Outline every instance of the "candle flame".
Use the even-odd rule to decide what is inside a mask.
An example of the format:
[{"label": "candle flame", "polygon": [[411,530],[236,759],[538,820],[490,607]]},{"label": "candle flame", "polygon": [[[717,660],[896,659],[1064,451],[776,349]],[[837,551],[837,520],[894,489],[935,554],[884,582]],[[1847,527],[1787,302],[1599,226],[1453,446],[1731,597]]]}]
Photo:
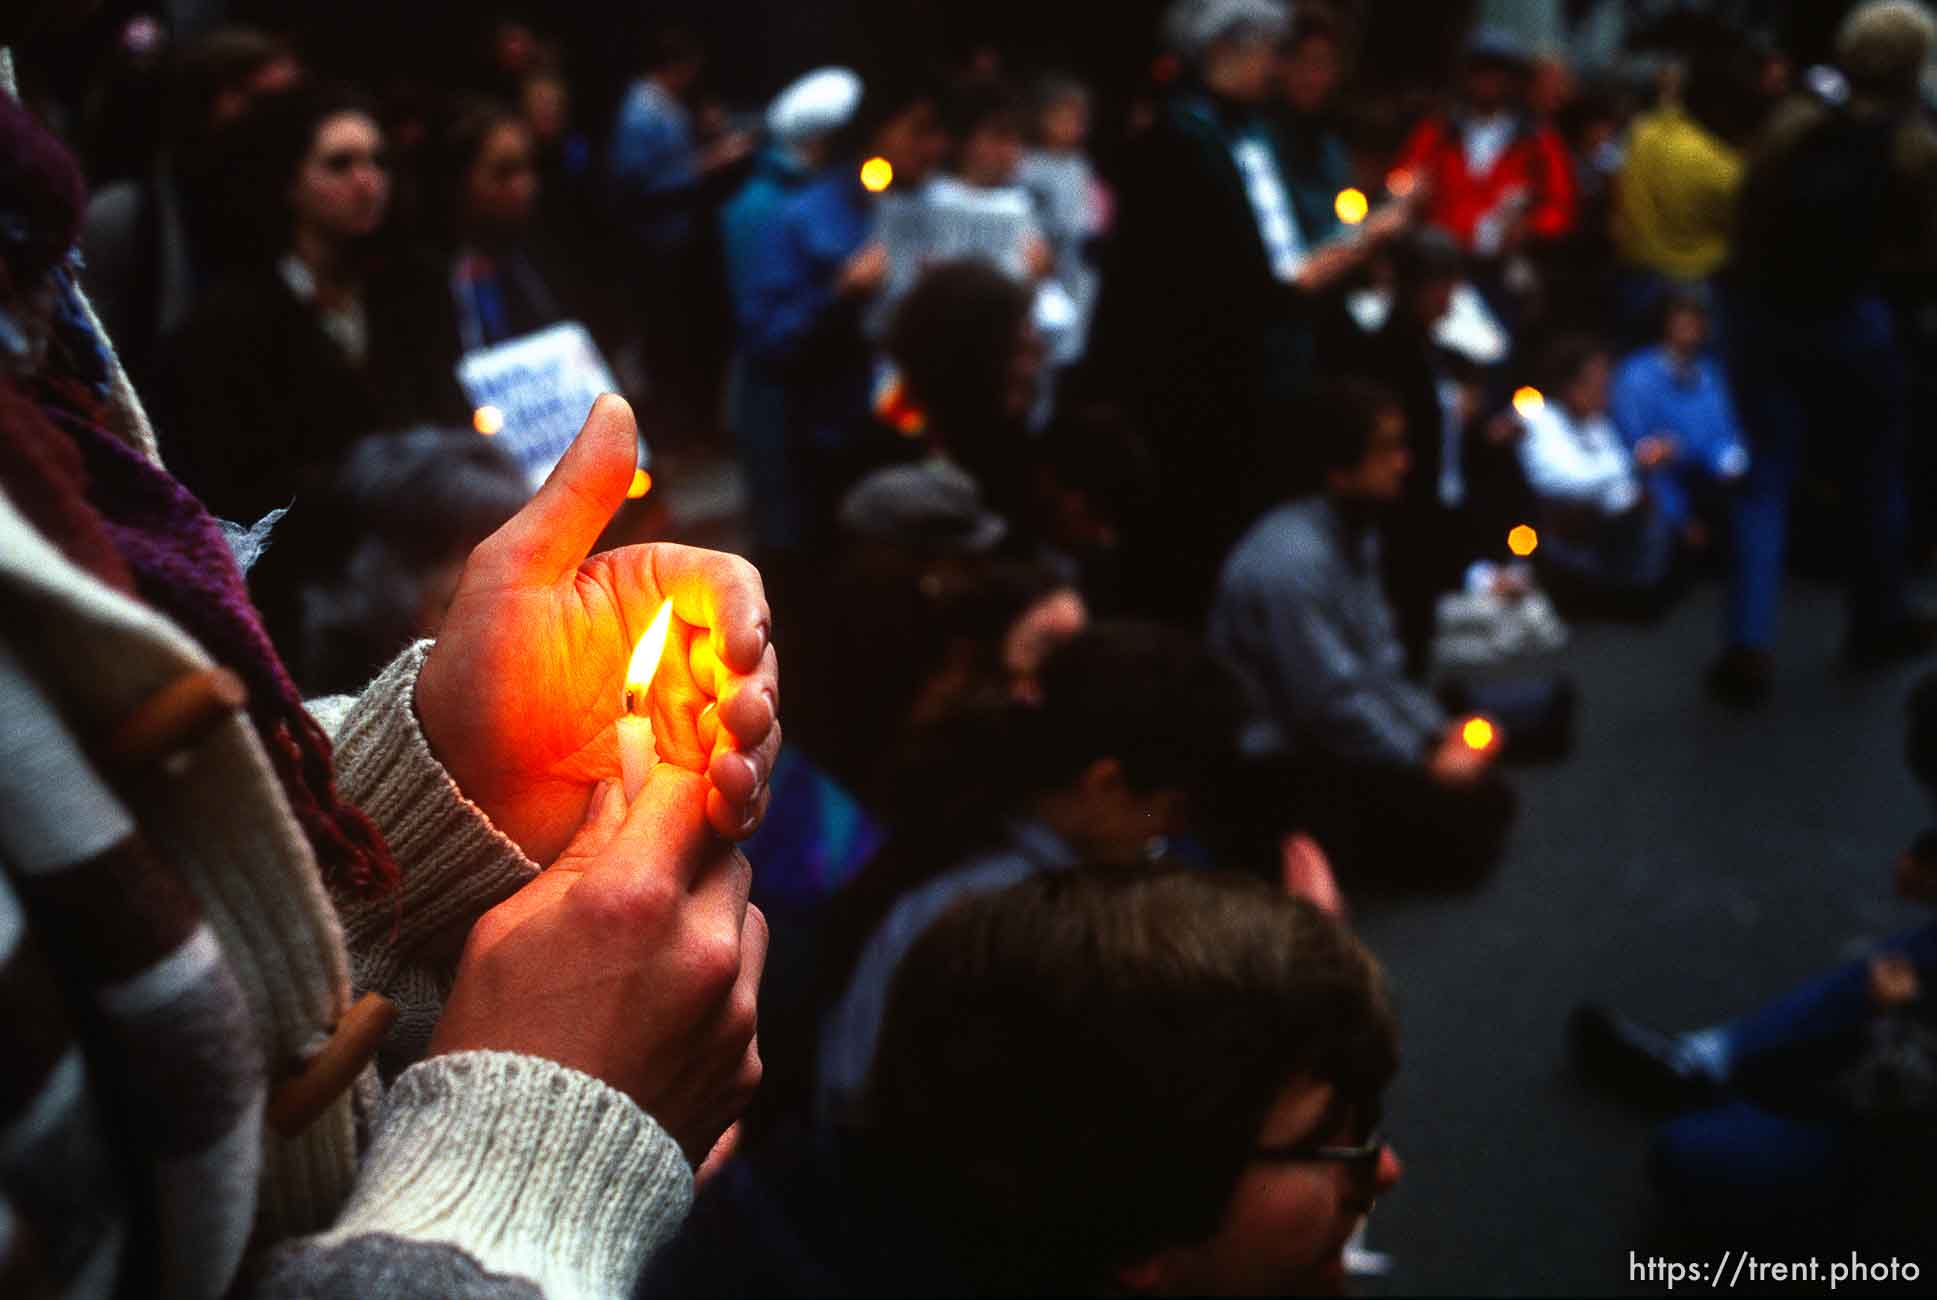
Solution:
[{"label": "candle flame", "polygon": [[648,692],[660,662],[669,632],[672,609],[669,600],[663,602],[645,633],[639,639],[627,670],[624,698],[626,712],[643,714]]},{"label": "candle flame", "polygon": [[860,172],[860,180],[865,189],[873,193],[880,193],[886,190],[892,182],[894,173],[893,165],[886,159],[878,156],[870,158],[863,163]]},{"label": "candle flame", "polygon": [[1512,398],[1512,404],[1516,412],[1523,418],[1529,419],[1540,413],[1544,408],[1544,397],[1540,391],[1530,386],[1523,386],[1515,391]]},{"label": "candle flame", "polygon": [[1404,169],[1394,169],[1386,176],[1386,185],[1389,193],[1398,198],[1404,198],[1410,195],[1414,188],[1415,181],[1411,171]]},{"label": "candle flame", "polygon": [[627,493],[628,499],[637,499],[642,498],[650,492],[653,484],[652,476],[645,469],[636,469]]},{"label": "candle flame", "polygon": [[474,428],[480,435],[491,436],[501,431],[504,425],[504,415],[500,408],[490,405],[477,407],[474,413]]},{"label": "candle flame", "polygon": [[1467,720],[1462,729],[1462,738],[1467,746],[1476,751],[1482,751],[1492,746],[1496,734],[1493,725],[1485,718],[1476,716]]},{"label": "candle flame", "polygon": [[1356,188],[1348,188],[1339,192],[1335,200],[1335,212],[1340,221],[1348,225],[1356,225],[1365,219],[1369,210],[1369,205],[1366,195]]},{"label": "candle flame", "polygon": [[1530,526],[1522,524],[1510,529],[1507,541],[1509,549],[1515,556],[1522,558],[1530,557],[1538,547],[1538,536],[1536,530]]}]

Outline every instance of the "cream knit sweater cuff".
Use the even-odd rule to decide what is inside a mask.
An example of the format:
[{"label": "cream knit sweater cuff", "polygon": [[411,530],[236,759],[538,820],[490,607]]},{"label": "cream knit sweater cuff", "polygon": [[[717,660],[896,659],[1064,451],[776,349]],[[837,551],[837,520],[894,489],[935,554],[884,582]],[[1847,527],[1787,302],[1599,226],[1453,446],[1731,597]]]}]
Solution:
[{"label": "cream knit sweater cuff", "polygon": [[[429,748],[413,708],[416,677],[431,643],[423,640],[404,652],[352,702],[321,701],[311,709],[334,735],[338,792],[368,815],[382,831],[402,871],[401,893],[371,902],[339,901],[345,935],[365,987],[383,988],[430,940],[463,936],[480,915],[535,877],[540,869],[462,793]],[[457,943],[441,945],[454,958]]]},{"label": "cream knit sweater cuff", "polygon": [[502,1052],[463,1052],[433,1058],[408,1069],[389,1090],[373,1144],[342,1217],[318,1244],[328,1246],[370,1232],[461,1248],[489,1269],[536,1281],[549,1299],[628,1295],[653,1251],[677,1230],[692,1202],[692,1172],[674,1139],[630,1099],[589,1076],[542,1059]]}]

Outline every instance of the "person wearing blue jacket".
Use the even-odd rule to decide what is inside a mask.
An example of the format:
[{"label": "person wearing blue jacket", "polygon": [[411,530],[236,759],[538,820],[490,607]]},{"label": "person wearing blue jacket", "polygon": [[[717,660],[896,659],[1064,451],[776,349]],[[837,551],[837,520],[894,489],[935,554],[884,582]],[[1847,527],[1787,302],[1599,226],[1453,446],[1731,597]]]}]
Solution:
[{"label": "person wearing blue jacket", "polygon": [[1681,292],[1668,297],[1663,312],[1663,342],[1632,353],[1617,367],[1608,410],[1619,434],[1632,452],[1649,439],[1662,439],[1670,450],[1667,460],[1648,473],[1648,490],[1668,526],[1683,540],[1698,545],[1707,540],[1706,516],[1718,505],[1721,491],[1739,482],[1751,463],[1726,378],[1719,364],[1705,351],[1709,333],[1708,311],[1701,298]]},{"label": "person wearing blue jacket", "polygon": [[834,509],[846,484],[843,460],[868,425],[874,349],[862,328],[867,307],[888,280],[888,254],[874,238],[874,194],[862,181],[863,161],[886,160],[896,190],[918,185],[938,162],[943,146],[933,93],[923,85],[870,80],[855,115],[830,152],[835,160],[818,179],[781,201],[736,290],[736,313],[749,374],[775,385],[780,395],[780,447],[768,454],[776,463],[749,477],[749,510],[756,548],[780,570],[831,531]]},{"label": "person wearing blue jacket", "polygon": [[727,425],[736,438],[744,477],[755,506],[752,515],[753,537],[762,549],[785,545],[787,480],[784,464],[786,392],[776,368],[759,364],[749,356],[748,339],[762,324],[754,292],[756,273],[784,203],[822,177],[834,136],[851,121],[862,94],[861,78],[847,68],[827,67],[810,72],[787,87],[772,102],[766,115],[767,146],[760,152],[751,175],[721,211],[720,222],[726,279],[734,311],[735,353],[729,375]]}]

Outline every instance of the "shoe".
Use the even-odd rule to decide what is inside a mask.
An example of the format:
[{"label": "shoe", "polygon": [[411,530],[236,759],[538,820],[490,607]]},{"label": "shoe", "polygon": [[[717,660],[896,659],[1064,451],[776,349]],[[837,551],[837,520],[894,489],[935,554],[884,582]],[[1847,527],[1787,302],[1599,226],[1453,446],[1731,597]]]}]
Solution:
[{"label": "shoe", "polygon": [[1844,661],[1850,669],[1860,671],[1883,669],[1908,659],[1918,657],[1937,649],[1937,620],[1927,615],[1912,614],[1880,633],[1851,637],[1845,648]]},{"label": "shoe", "polygon": [[1711,1077],[1685,1063],[1674,1037],[1640,1025],[1599,1004],[1585,1003],[1576,1007],[1568,1020],[1568,1037],[1573,1058],[1585,1073],[1612,1090],[1642,1105],[1669,1111],[1691,1108],[1714,1102],[1719,1088]]},{"label": "shoe", "polygon": [[1708,691],[1719,702],[1739,709],[1754,709],[1766,704],[1773,691],[1773,662],[1769,652],[1733,645],[1713,662],[1706,673],[1705,680]]}]

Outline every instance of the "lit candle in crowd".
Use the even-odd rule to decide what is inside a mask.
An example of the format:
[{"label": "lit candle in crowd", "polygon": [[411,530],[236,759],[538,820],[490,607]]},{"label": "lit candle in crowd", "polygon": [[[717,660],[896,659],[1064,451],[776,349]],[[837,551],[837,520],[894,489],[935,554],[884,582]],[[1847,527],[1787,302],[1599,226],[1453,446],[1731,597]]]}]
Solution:
[{"label": "lit candle in crowd", "polygon": [[873,193],[882,193],[892,184],[894,173],[893,165],[886,159],[878,156],[867,159],[861,166],[860,179],[864,188]]},{"label": "lit candle in crowd", "polygon": [[627,670],[622,702],[623,708],[616,725],[620,753],[623,783],[628,802],[636,798],[655,759],[655,743],[649,715],[649,691],[667,640],[672,612],[670,602],[665,600],[636,647]]},{"label": "lit candle in crowd", "polygon": [[490,405],[477,407],[474,413],[474,427],[478,433],[487,436],[495,435],[503,429],[504,417],[500,408]]},{"label": "lit candle in crowd", "polygon": [[1342,222],[1348,225],[1356,225],[1365,219],[1369,210],[1369,203],[1365,193],[1355,188],[1348,188],[1339,192],[1335,200],[1335,213]]},{"label": "lit candle in crowd", "polygon": [[1479,715],[1467,719],[1462,728],[1462,737],[1465,744],[1474,751],[1484,751],[1492,746],[1496,738],[1496,730],[1489,720]]},{"label": "lit candle in crowd", "polygon": [[1538,546],[1538,536],[1536,530],[1529,525],[1517,525],[1509,531],[1507,542],[1509,550],[1517,557],[1526,558],[1532,555]]},{"label": "lit candle in crowd", "polygon": [[1544,408],[1544,398],[1540,391],[1530,386],[1523,386],[1515,391],[1512,398],[1512,404],[1516,412],[1524,419],[1530,419],[1539,414]]}]

